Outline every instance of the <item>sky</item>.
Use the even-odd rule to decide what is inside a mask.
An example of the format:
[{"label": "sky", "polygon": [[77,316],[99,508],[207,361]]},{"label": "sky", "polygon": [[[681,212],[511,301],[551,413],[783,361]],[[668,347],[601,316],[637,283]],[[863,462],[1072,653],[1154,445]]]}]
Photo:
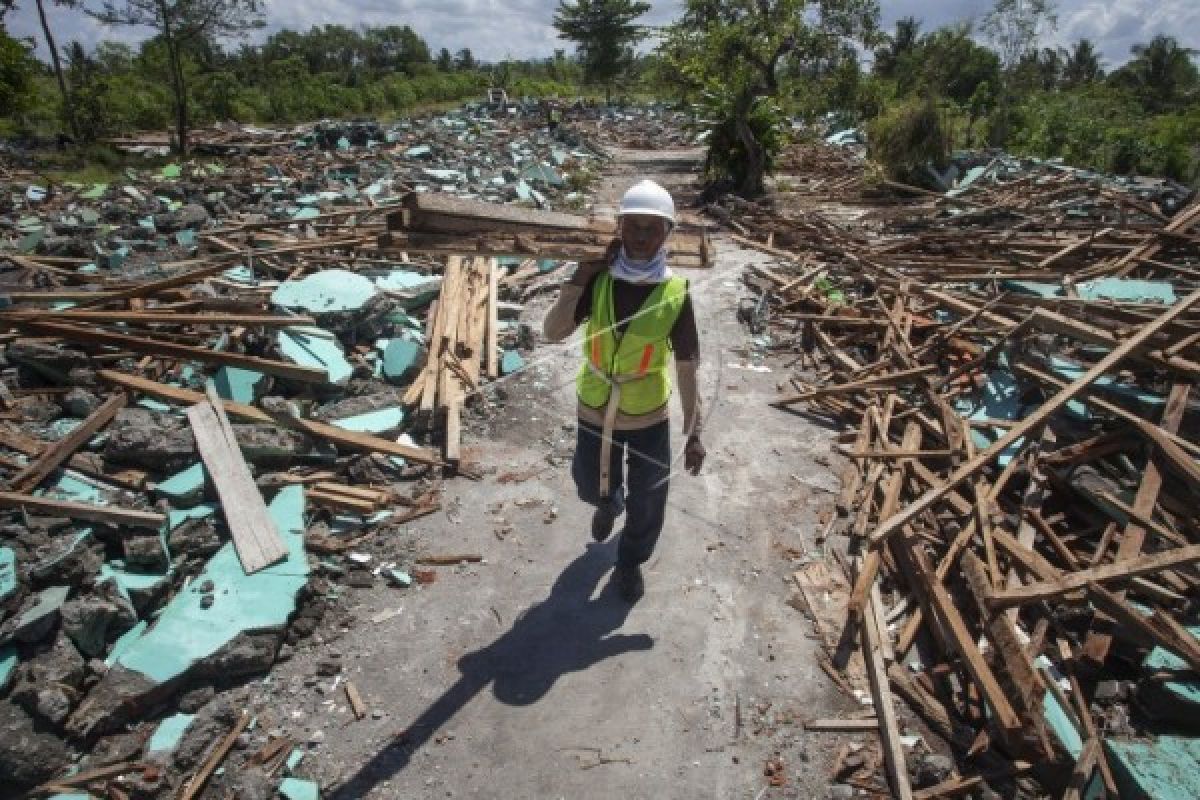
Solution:
[{"label": "sky", "polygon": [[[570,50],[571,45],[558,39],[550,20],[559,0],[266,0],[266,29],[256,39],[281,28],[305,30],[314,25],[340,24],[345,26],[407,24],[419,33],[433,50],[470,48],[477,58],[488,61],[549,57],[557,47]],[[1084,36],[1094,41],[1110,69],[1126,62],[1132,44],[1148,41],[1160,31],[1172,34],[1185,46],[1200,48],[1200,3],[1195,0],[1057,0],[1058,25],[1043,44],[1066,46]],[[995,0],[881,0],[883,27],[890,31],[898,18],[911,15],[922,21],[924,31],[946,24],[981,17]],[[54,7],[51,0],[45,0],[52,28],[60,44],[77,39],[90,46],[105,38],[135,42],[147,34],[135,29],[108,29],[83,14]],[[18,0],[18,9],[4,17],[10,35],[37,39],[41,58],[48,58],[43,44],[34,0]],[[681,0],[658,0],[643,20],[648,25],[668,24],[679,12]]]}]

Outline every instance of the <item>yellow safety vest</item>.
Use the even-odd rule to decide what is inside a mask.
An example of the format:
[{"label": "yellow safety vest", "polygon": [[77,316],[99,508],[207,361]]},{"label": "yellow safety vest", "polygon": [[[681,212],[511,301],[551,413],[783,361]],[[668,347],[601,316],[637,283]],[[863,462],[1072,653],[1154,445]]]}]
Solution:
[{"label": "yellow safety vest", "polygon": [[669,400],[671,385],[667,370],[670,352],[669,336],[687,298],[687,280],[675,276],[656,286],[622,334],[618,334],[613,304],[613,279],[607,271],[598,276],[593,287],[592,308],[583,345],[584,362],[577,377],[577,395],[584,405],[597,409],[607,407],[615,385],[619,396],[616,410],[626,415],[646,414],[663,407]]}]

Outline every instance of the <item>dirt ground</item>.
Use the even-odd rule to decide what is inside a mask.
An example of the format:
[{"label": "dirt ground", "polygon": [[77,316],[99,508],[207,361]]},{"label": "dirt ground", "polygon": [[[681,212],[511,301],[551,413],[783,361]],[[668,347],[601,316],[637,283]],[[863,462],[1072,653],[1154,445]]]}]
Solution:
[{"label": "dirt ground", "polygon": [[[508,379],[467,439],[484,477],[449,481],[442,513],[413,522],[408,534],[424,554],[479,554],[483,561],[438,569],[436,582],[413,588],[340,589],[339,611],[286,662],[275,667],[265,686],[277,724],[307,742],[311,752],[301,771],[320,781],[325,797],[702,798],[825,798],[837,736],[804,733],[802,721],[855,710],[817,665],[818,646],[807,619],[788,605],[791,573],[807,558],[839,483],[828,457],[832,431],[767,407],[784,375],[777,367],[765,372],[736,316],[743,267],[767,258],[718,237],[716,266],[687,272],[700,328],[707,463],[698,478],[677,471],[672,481],[666,529],[646,572],[647,594],[633,608],[621,602],[609,582],[616,537],[598,546],[589,535],[590,509],[577,500],[568,471],[575,428],[573,382],[579,359],[577,341],[555,347],[539,340],[524,370]],[[625,187],[644,175],[672,187],[682,206],[692,191],[699,154],[623,151],[601,180],[598,204],[611,208]],[[526,306],[521,320],[537,330],[553,296],[545,294]],[[351,680],[371,713],[355,721],[340,683]],[[343,664],[340,676],[317,674],[332,654]],[[682,463],[677,400],[673,400],[676,465]],[[782,763],[772,785],[763,768],[768,759]]]}]

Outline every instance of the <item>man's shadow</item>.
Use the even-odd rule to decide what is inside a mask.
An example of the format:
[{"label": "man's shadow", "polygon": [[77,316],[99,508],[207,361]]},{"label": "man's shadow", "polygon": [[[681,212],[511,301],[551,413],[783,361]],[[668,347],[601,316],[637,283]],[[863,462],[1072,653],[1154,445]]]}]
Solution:
[{"label": "man's shadow", "polygon": [[507,632],[487,646],[463,656],[457,664],[462,676],[423,712],[406,730],[330,794],[331,800],[350,800],[363,797],[370,789],[406,768],[413,754],[490,683],[495,697],[505,704],[517,706],[531,705],[544,697],[561,675],[589,668],[604,659],[630,651],[651,649],[655,641],[647,634],[613,634],[624,622],[632,606],[620,599],[611,581],[594,600],[590,597],[613,562],[612,547],[591,543],[585,552],[568,565],[556,581],[548,597],[522,614]]}]

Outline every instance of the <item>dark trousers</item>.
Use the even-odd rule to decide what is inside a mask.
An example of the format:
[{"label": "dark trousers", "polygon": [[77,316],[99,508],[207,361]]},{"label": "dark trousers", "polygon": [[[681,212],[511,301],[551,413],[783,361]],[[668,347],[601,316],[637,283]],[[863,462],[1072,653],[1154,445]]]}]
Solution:
[{"label": "dark trousers", "polygon": [[664,524],[670,472],[670,430],[668,420],[641,430],[614,431],[610,457],[610,492],[607,498],[601,498],[599,477],[602,430],[580,420],[577,429],[577,442],[572,467],[572,474],[580,499],[615,517],[626,512],[625,522],[619,538],[617,561],[618,565],[629,566],[642,564],[651,557]]}]

